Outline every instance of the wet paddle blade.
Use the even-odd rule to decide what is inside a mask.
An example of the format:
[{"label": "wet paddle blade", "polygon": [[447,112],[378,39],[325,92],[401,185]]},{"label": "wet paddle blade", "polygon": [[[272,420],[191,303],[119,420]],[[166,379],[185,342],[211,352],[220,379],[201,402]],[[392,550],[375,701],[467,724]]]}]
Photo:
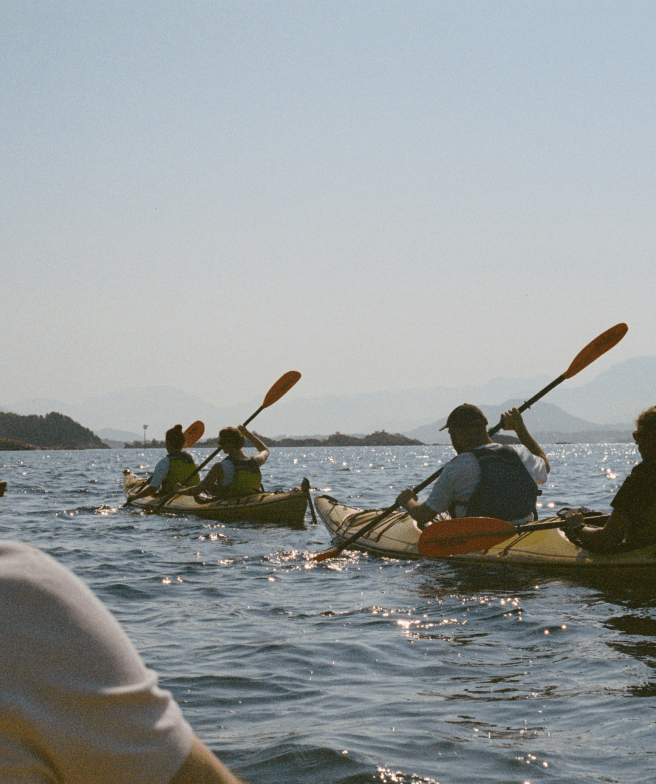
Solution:
[{"label": "wet paddle blade", "polygon": [[476,517],[478,518],[461,518],[439,521],[432,524],[423,531],[419,539],[418,546],[419,553],[424,556],[435,557],[440,557],[470,553],[486,549],[507,540],[516,534],[517,530],[514,525],[494,518]]},{"label": "wet paddle blade", "polygon": [[203,436],[205,429],[204,423],[198,420],[193,423],[184,431],[185,441],[184,448],[188,448],[192,446]]},{"label": "wet paddle blade", "polygon": [[628,330],[628,326],[624,323],[620,323],[607,330],[592,341],[577,355],[563,375],[565,379],[571,378],[613,347],[624,337]]},{"label": "wet paddle blade", "polygon": [[301,373],[297,371],[289,371],[282,376],[271,388],[267,394],[261,408],[267,408],[276,402],[290,390],[301,378]]},{"label": "wet paddle blade", "polygon": [[319,562],[332,558],[337,557],[343,551],[344,547],[337,547],[330,550],[315,554],[311,556],[312,560]]}]

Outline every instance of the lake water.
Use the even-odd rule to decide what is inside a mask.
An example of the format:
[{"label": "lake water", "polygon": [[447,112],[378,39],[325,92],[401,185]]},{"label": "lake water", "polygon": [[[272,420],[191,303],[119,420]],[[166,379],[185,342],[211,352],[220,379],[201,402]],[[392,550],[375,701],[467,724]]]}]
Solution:
[{"label": "lake water", "polygon": [[[306,515],[306,528],[215,523],[194,518],[147,515],[123,506],[122,468],[147,472],[163,454],[155,449],[78,452],[0,452],[0,477],[10,484],[0,503],[0,538],[21,540],[45,549],[87,582],[119,619],[144,658],[179,701],[196,732],[232,769],[254,784],[393,782],[397,783],[648,782],[656,779],[656,582],[641,574],[546,572],[538,568],[456,564],[445,561],[399,561],[353,552],[332,561],[311,562],[310,554],[329,548],[329,534]],[[309,477],[312,487],[362,509],[389,506],[401,488],[418,483],[454,454],[449,447],[275,449],[265,467],[265,487],[286,489]],[[606,512],[614,492],[639,458],[634,444],[546,446],[553,469],[541,500],[543,518],[565,505],[585,505]],[[210,450],[191,449],[200,461]]]}]

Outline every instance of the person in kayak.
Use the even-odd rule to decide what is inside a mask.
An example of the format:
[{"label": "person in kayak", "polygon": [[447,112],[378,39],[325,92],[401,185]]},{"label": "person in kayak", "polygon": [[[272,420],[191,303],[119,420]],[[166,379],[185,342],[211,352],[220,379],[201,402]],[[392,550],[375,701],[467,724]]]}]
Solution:
[{"label": "person in kayak", "polygon": [[182,430],[182,426],[179,424],[166,431],[165,444],[168,454],[156,464],[152,477],[139,491],[129,497],[130,502],[142,497],[151,496],[170,493],[176,485],[185,486],[192,486],[199,483],[199,478],[197,473],[190,477],[196,467],[192,456],[183,450],[185,443],[185,436]]},{"label": "person in kayak", "polygon": [[[259,438],[241,425],[237,427],[226,427],[219,432],[218,445],[227,455],[221,462],[214,465],[200,483],[186,489],[180,484],[173,489],[181,495],[191,495],[198,496],[201,492],[206,492],[216,498],[232,498],[260,492],[262,485],[261,467],[269,457],[269,449]],[[253,456],[248,456],[242,451],[247,438],[259,452]]]},{"label": "person in kayak", "polygon": [[582,512],[573,512],[566,516],[566,534],[575,542],[591,552],[608,553],[638,548],[656,542],[656,406],[644,410],[638,417],[633,437],[637,445],[642,461],[635,466],[620,487],[610,504],[613,510],[604,526],[600,528],[586,526]]},{"label": "person in kayak", "polygon": [[493,443],[487,432],[487,419],[480,409],[470,404],[463,404],[452,410],[443,429],[448,429],[457,457],[446,464],[426,501],[421,504],[410,487],[399,493],[397,501],[423,528],[438,514],[448,513],[451,517],[465,517],[482,516],[502,519],[518,525],[534,519],[535,504],[539,491],[537,485],[545,483],[550,467],[544,451],[529,433],[518,409],[512,408],[501,415],[502,429],[514,431],[521,443],[504,445]]}]

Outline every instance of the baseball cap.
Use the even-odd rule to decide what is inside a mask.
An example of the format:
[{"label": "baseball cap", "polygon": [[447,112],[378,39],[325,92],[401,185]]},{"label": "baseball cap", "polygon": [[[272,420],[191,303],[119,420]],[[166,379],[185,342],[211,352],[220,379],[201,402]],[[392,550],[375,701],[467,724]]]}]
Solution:
[{"label": "baseball cap", "polygon": [[481,410],[477,407],[471,404],[463,404],[458,406],[450,413],[444,426],[440,430],[456,427],[465,428],[489,423],[487,419]]}]

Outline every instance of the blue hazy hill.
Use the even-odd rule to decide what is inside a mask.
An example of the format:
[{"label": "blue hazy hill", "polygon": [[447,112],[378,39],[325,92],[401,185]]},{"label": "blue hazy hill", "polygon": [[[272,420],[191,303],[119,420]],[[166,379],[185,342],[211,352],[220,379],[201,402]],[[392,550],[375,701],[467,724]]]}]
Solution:
[{"label": "blue hazy hill", "polygon": [[[401,433],[422,439],[417,430],[443,420],[452,408],[465,401],[500,409],[510,401],[522,401],[532,396],[553,379],[545,376],[525,379],[493,379],[482,384],[457,387],[440,386],[431,388],[358,394],[349,393],[303,398],[301,383],[291,394],[263,412],[254,424],[257,430],[273,437],[333,433],[369,433],[379,430]],[[259,397],[235,406],[221,407],[174,387],[159,386],[142,389],[133,389],[91,398],[78,405],[50,399],[20,401],[6,406],[2,410],[25,414],[44,414],[54,411],[67,415],[96,432],[110,428],[143,434],[143,425],[148,424],[147,438],[162,438],[165,430],[178,422],[186,426],[198,418],[205,422],[207,436],[213,436],[223,426],[243,421],[258,408],[262,401]],[[538,413],[545,418],[544,430],[560,433],[580,433],[590,429],[625,430],[641,410],[656,403],[656,357],[637,357],[614,365],[582,386],[575,386],[565,381],[526,416]]]}]

